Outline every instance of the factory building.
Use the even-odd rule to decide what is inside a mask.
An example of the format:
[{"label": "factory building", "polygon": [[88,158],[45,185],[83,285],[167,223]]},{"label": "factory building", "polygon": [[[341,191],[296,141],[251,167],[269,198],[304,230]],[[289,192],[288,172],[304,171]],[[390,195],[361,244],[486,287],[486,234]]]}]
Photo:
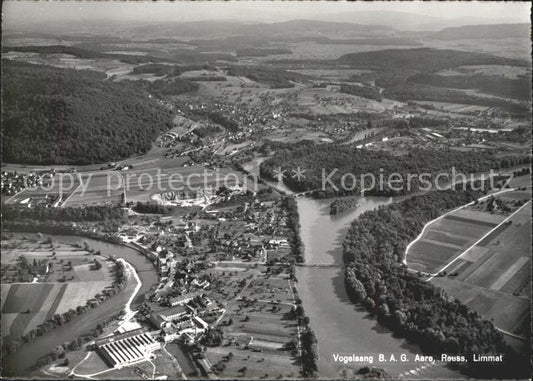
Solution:
[{"label": "factory building", "polygon": [[160,348],[160,343],[154,340],[151,334],[147,332],[131,332],[126,334],[118,335],[95,342],[98,351],[102,356],[112,367],[119,368],[147,359],[153,351]]}]

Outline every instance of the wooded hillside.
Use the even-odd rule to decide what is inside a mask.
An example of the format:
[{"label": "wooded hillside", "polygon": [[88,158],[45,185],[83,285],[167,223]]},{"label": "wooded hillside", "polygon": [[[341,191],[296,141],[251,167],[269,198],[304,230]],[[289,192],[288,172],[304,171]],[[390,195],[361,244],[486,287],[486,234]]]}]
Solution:
[{"label": "wooded hillside", "polygon": [[3,89],[2,158],[3,162],[42,164],[86,164],[120,159],[147,151],[158,134],[170,128],[172,119],[171,112],[150,98],[142,83],[105,81],[105,74],[87,70],[80,70],[63,69],[3,60]]}]

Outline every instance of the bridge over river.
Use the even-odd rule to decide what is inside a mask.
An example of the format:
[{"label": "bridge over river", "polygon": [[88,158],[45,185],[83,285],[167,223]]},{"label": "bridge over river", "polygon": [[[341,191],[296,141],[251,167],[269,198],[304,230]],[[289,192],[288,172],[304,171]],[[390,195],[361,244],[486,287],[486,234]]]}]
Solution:
[{"label": "bridge over river", "polygon": [[[330,199],[317,200],[300,196],[297,200],[301,229],[301,236],[305,252],[305,263],[296,264],[296,274],[298,295],[318,341],[318,373],[320,378],[352,378],[359,369],[366,366],[376,366],[385,369],[393,379],[400,376],[412,379],[459,379],[461,375],[447,368],[441,363],[434,365],[413,363],[415,356],[420,352],[419,348],[403,339],[396,337],[388,330],[382,326],[361,307],[353,304],[346,292],[344,280],[342,244],[346,233],[352,221],[362,213],[393,202],[393,198],[384,198],[368,197],[359,199],[358,207],[339,215],[329,215]],[[372,357],[372,362],[364,361],[344,364],[335,359],[339,356],[350,355],[356,353]],[[377,362],[380,354],[384,355],[388,360],[392,354],[398,359],[401,354],[405,354],[410,362],[393,361]]]},{"label": "bridge over river", "polygon": [[339,264],[331,263],[299,263],[295,265],[301,267],[318,267],[337,268],[342,268],[343,266]]}]

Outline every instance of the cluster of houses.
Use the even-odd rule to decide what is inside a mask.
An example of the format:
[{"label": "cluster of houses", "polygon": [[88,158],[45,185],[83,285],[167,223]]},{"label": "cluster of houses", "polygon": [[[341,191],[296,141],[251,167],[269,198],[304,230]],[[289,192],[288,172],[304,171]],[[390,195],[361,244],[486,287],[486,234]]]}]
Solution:
[{"label": "cluster of houses", "polygon": [[44,178],[49,174],[48,172],[44,173],[39,173],[19,174],[15,171],[5,172],[7,171],[2,171],[1,178],[1,194],[11,196],[21,191],[26,188],[30,187],[34,187],[43,185]]},{"label": "cluster of houses", "polygon": [[202,316],[213,314],[220,312],[219,308],[210,300],[206,296],[199,292],[193,292],[178,296],[169,298],[166,306],[154,308],[150,315],[150,322],[159,330],[162,341],[169,342],[182,338],[187,342],[192,343],[196,342],[199,336],[205,332],[209,327],[208,323],[203,320]]},{"label": "cluster of houses", "polygon": [[[160,272],[159,284],[147,301],[147,309],[141,312],[144,320],[150,323],[156,331],[155,340],[168,343],[179,339],[189,343],[196,343],[209,328],[209,322],[213,322],[223,310],[223,306],[207,297],[213,281],[212,274],[202,271],[217,264],[213,262],[209,263],[188,258],[188,253],[201,249],[195,242],[209,240],[209,252],[229,255],[232,261],[247,261],[256,260],[260,263],[265,263],[269,258],[269,253],[282,253],[290,251],[289,241],[277,230],[286,225],[287,216],[283,210],[273,207],[274,201],[261,202],[254,200],[217,213],[228,218],[228,223],[206,222],[205,226],[201,226],[197,220],[179,219],[173,218],[172,223],[163,219],[142,224],[135,223],[122,230],[119,236],[125,241],[138,246],[153,262]],[[206,211],[202,214],[207,218],[211,215]]]}]

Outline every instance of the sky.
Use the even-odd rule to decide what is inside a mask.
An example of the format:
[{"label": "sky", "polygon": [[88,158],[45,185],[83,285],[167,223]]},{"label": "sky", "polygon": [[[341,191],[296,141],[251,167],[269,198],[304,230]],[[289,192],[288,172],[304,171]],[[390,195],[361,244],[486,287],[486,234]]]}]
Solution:
[{"label": "sky", "polygon": [[27,24],[45,22],[108,20],[135,21],[175,21],[179,22],[200,20],[229,19],[242,21],[265,22],[285,21],[293,19],[321,19],[330,15],[341,14],[345,12],[392,11],[408,12],[427,16],[447,19],[462,18],[498,20],[507,18],[517,22],[530,22],[531,2],[481,2],[477,1],[471,2],[450,1],[440,2],[417,1],[407,2],[381,2],[285,1],[269,1],[265,0],[249,1],[202,1],[190,2],[186,1],[168,2],[141,2],[125,1],[121,2],[103,1],[11,1],[2,2],[2,20],[6,25]]}]

